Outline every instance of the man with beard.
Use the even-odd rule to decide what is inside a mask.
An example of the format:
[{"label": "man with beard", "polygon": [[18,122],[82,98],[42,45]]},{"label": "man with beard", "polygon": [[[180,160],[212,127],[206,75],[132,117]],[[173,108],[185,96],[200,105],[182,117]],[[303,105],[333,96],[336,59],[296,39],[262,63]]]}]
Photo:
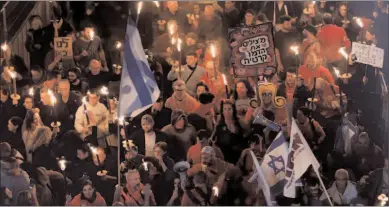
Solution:
[{"label": "man with beard", "polygon": [[282,27],[275,35],[275,46],[280,55],[282,65],[278,66],[281,67],[280,71],[283,71],[284,69],[291,68],[297,68],[295,57],[295,53],[294,55],[290,50],[290,46],[297,44],[300,38],[299,36],[300,36],[297,30],[293,27],[292,26],[292,18],[289,16],[281,16],[280,19]]},{"label": "man with beard", "polygon": [[164,133],[158,130],[154,130],[154,121],[151,115],[146,114],[142,117],[141,121],[142,129],[139,130],[135,132],[131,135],[130,140],[133,140],[133,142],[138,148],[138,153],[147,156],[153,156],[153,148],[156,142],[166,142],[167,140],[167,135]]},{"label": "man with beard", "polygon": [[372,142],[369,136],[366,132],[360,133],[357,141],[352,146],[353,152],[351,156],[345,158],[345,162],[343,166],[352,168],[355,176],[358,180],[362,176],[367,174],[372,171],[383,166],[384,162],[383,157],[382,150]]},{"label": "man with beard", "polygon": [[80,79],[81,74],[81,70],[78,68],[72,68],[68,71],[67,75],[68,79],[71,84],[70,85],[70,90],[80,94],[85,95],[86,94],[88,89],[89,89],[89,85],[88,82]]},{"label": "man with beard", "polygon": [[232,164],[221,160],[218,158],[216,158],[216,154],[213,148],[209,146],[207,146],[202,149],[201,154],[201,163],[196,164],[191,167],[187,172],[188,177],[190,177],[194,176],[197,172],[202,171],[206,174],[207,178],[207,187],[211,187],[216,183],[219,178],[219,176],[226,172],[228,170],[234,167]]},{"label": "man with beard", "polygon": [[139,172],[135,169],[136,170],[129,170],[126,174],[126,185],[124,189],[121,187],[116,187],[116,190],[115,194],[119,194],[117,193],[120,192],[120,202],[124,204],[126,206],[149,206],[156,205],[156,204],[153,193],[151,190],[151,185],[149,184],[142,184]]},{"label": "man with beard", "polygon": [[58,120],[62,123],[61,127],[62,131],[74,130],[74,125],[75,115],[79,106],[81,105],[81,101],[79,96],[78,96],[73,92],[70,91],[70,84],[68,80],[64,79],[59,82],[58,87],[59,93],[60,95],[57,101],[56,107],[57,115]]},{"label": "man with beard", "polygon": [[186,56],[186,62],[187,64],[181,67],[181,74],[178,70],[177,72],[177,67],[172,67],[171,71],[168,74],[167,79],[170,81],[174,81],[178,79],[180,79],[184,81],[186,85],[187,90],[190,95],[195,96],[196,92],[196,85],[199,81],[201,77],[205,74],[206,70],[202,67],[197,65],[198,57],[197,59],[197,54],[194,52],[189,52]]},{"label": "man with beard", "polygon": [[368,200],[368,205],[376,205],[377,201],[377,197],[382,194],[388,196],[389,192],[389,163],[388,158],[385,158],[385,163],[384,168],[380,168],[375,170],[371,172],[367,175],[363,176],[358,184],[362,188],[363,192],[367,194]]},{"label": "man with beard", "polygon": [[319,198],[320,198],[321,192],[319,181],[315,178],[308,178],[306,181],[304,188],[305,192],[303,197],[303,201],[304,205],[309,206],[321,206],[322,204],[322,203]]},{"label": "man with beard", "polygon": [[186,90],[185,82],[182,80],[178,80],[174,82],[173,86],[174,92],[171,97],[166,100],[165,107],[170,109],[173,110],[179,109],[188,114],[189,113],[196,111],[196,109],[201,105],[191,96],[190,96]]},{"label": "man with beard", "polygon": [[182,110],[173,110],[171,118],[171,124],[164,127],[161,131],[165,133],[168,137],[169,143],[169,147],[168,151],[170,156],[175,162],[182,161],[186,159],[186,154],[190,147],[196,143],[196,130],[193,126],[188,123],[187,117]]},{"label": "man with beard", "polygon": [[31,75],[31,83],[29,83],[33,86],[36,86],[42,84],[44,80],[44,73],[43,69],[38,66],[32,66],[30,71]]},{"label": "man with beard", "polygon": [[286,78],[285,82],[281,84],[278,88],[278,90],[277,95],[280,96],[284,97],[287,101],[287,103],[292,105],[293,104],[295,88],[296,88],[296,75],[293,70],[288,70],[286,74]]}]

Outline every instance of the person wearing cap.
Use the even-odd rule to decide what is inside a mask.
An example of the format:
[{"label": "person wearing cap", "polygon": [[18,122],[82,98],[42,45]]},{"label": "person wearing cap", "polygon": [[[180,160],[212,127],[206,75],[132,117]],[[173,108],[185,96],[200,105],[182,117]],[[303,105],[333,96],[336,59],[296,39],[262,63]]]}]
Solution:
[{"label": "person wearing cap", "polygon": [[216,157],[216,154],[214,148],[210,146],[205,146],[201,151],[201,163],[198,163],[192,166],[187,172],[188,177],[190,177],[194,176],[197,172],[202,171],[207,175],[208,180],[207,185],[210,187],[214,185],[217,181],[220,175],[221,175],[226,171],[234,167],[234,165],[225,161],[221,160],[220,159]]},{"label": "person wearing cap", "polygon": [[184,80],[188,93],[193,96],[196,92],[196,85],[199,81],[200,79],[206,72],[204,68],[200,66],[198,66],[198,58],[196,53],[194,52],[189,52],[186,56],[186,62],[187,64],[182,66],[181,69],[181,77],[177,67],[172,67],[166,78],[170,81],[174,81],[178,79]]},{"label": "person wearing cap", "polygon": [[182,80],[178,80],[174,82],[173,86],[174,92],[171,97],[169,97],[166,101],[165,106],[166,108],[170,108],[172,110],[178,109],[182,110],[186,113],[190,113],[195,111],[199,106],[200,105],[195,98],[194,98],[187,93],[185,82]]},{"label": "person wearing cap", "polygon": [[173,110],[171,118],[171,124],[167,125],[161,131],[166,133],[169,138],[169,147],[168,151],[171,158],[176,162],[182,161],[186,159],[186,154],[189,148],[196,143],[196,130],[193,126],[188,123],[187,115],[181,110]]},{"label": "person wearing cap", "polygon": [[153,156],[154,154],[154,145],[158,142],[166,142],[167,140],[167,135],[163,132],[154,129],[154,123],[155,123],[151,115],[146,114],[142,117],[141,121],[142,129],[140,129],[132,134],[130,138],[138,149],[138,153],[147,156]]},{"label": "person wearing cap", "polygon": [[280,19],[281,24],[281,29],[275,33],[275,39],[274,44],[275,42],[276,51],[279,55],[280,56],[280,60],[279,64],[283,66],[278,66],[279,70],[283,71],[284,67],[286,69],[293,67],[297,68],[296,57],[294,53],[290,50],[290,47],[298,44],[300,40],[300,35],[296,29],[292,25],[292,18],[289,16],[281,16]]},{"label": "person wearing cap", "polygon": [[[210,145],[210,139],[209,141],[210,136],[209,132],[203,129],[197,132],[197,143],[189,148],[187,155],[186,161],[192,164],[193,165],[197,164],[201,162],[201,150],[205,147]],[[215,145],[210,146],[214,149],[217,158],[224,160],[224,156],[220,148]]]},{"label": "person wearing cap", "polygon": [[308,54],[313,53],[318,57],[318,61],[322,64],[322,58],[321,45],[317,38],[316,39],[317,30],[313,25],[309,24],[305,26],[303,30],[303,34],[305,37],[301,45],[301,47],[299,47],[300,52],[299,50],[300,61],[304,63],[304,61]]}]

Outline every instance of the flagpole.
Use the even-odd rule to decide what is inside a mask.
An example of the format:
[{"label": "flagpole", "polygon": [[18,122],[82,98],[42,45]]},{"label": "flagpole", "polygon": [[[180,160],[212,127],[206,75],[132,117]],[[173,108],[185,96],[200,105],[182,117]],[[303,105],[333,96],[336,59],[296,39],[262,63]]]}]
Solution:
[{"label": "flagpole", "polygon": [[333,204],[331,200],[324,184],[321,178],[320,174],[316,168],[312,166],[314,170],[317,175],[321,185],[328,200],[331,206],[333,206]]},{"label": "flagpole", "polygon": [[120,119],[118,116],[117,127],[117,143],[118,141],[117,149],[118,171],[118,186],[120,186],[121,182],[121,178],[120,165],[121,167],[120,158],[120,151],[121,147],[120,142],[121,141],[120,136]]}]

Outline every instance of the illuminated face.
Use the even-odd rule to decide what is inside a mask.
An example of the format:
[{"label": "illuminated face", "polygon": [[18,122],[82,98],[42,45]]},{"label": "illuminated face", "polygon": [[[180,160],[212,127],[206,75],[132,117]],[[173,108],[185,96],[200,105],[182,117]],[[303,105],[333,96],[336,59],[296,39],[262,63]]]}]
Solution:
[{"label": "illuminated face", "polygon": [[247,97],[247,93],[248,89],[246,87],[244,83],[240,82],[239,82],[236,87],[236,91],[237,91],[238,98],[242,98]]},{"label": "illuminated face", "polygon": [[23,106],[24,104],[25,109],[29,110],[32,109],[33,105],[33,103],[32,99],[28,97],[29,98],[25,98],[24,102]]},{"label": "illuminated face", "polygon": [[213,16],[214,14],[214,9],[212,5],[207,5],[204,9],[204,15],[207,16]]},{"label": "illuminated face", "polygon": [[41,121],[39,113],[34,113],[33,125],[34,124],[36,126],[40,124],[40,119]]},{"label": "illuminated face", "polygon": [[175,124],[175,128],[179,130],[179,129],[183,129],[185,125],[185,121],[183,117],[180,117]]},{"label": "illuminated face", "polygon": [[188,39],[187,37],[185,41],[187,46],[191,46],[196,44],[196,40],[192,38],[188,37]]},{"label": "illuminated face", "polygon": [[336,186],[339,190],[344,189],[346,188],[348,179],[347,179],[346,175],[342,173],[341,175],[340,173],[336,176],[338,177],[335,177]]},{"label": "illuminated face", "polygon": [[39,72],[35,70],[31,70],[31,72],[32,80],[34,84],[38,84],[39,82],[42,78],[42,73]]},{"label": "illuminated face", "polygon": [[315,70],[317,67],[317,61],[316,56],[312,55],[308,55],[308,56],[305,63],[306,63],[306,66],[311,70]]},{"label": "illuminated face", "polygon": [[77,79],[77,77],[76,73],[70,72],[68,74],[68,78],[69,82],[74,83]]},{"label": "illuminated face", "polygon": [[49,94],[46,92],[41,92],[40,94],[40,98],[43,104],[45,105],[49,105],[51,104],[51,100]]},{"label": "illuminated face", "polygon": [[210,153],[206,153],[202,152],[201,155],[201,160],[202,164],[207,165],[209,165],[212,161],[212,155]]},{"label": "illuminated face", "polygon": [[157,157],[161,157],[165,154],[165,150],[164,152],[161,148],[157,147],[154,147],[154,156]]},{"label": "illuminated face", "polygon": [[196,91],[197,97],[201,96],[199,95],[206,92],[206,90],[204,86],[198,86]]},{"label": "illuminated face", "polygon": [[69,83],[65,82],[60,82],[58,86],[59,92],[63,95],[61,96],[68,97],[70,93],[70,87]]},{"label": "illuminated face", "polygon": [[296,79],[296,75],[293,73],[289,73],[288,71],[286,78],[286,82],[287,84],[292,85],[295,83]]},{"label": "illuminated face", "polygon": [[101,68],[101,64],[100,62],[96,60],[92,60],[89,66],[89,68],[92,74],[94,75],[98,75],[100,72]]},{"label": "illuminated face", "polygon": [[42,22],[40,18],[37,17],[33,19],[31,23],[31,28],[34,30],[39,30],[37,29],[41,28],[42,24]]},{"label": "illuminated face", "polygon": [[246,13],[245,16],[245,20],[246,24],[251,25],[252,24],[254,19],[254,15],[250,13]]},{"label": "illuminated face", "polygon": [[231,119],[233,116],[233,108],[231,104],[223,104],[223,114],[226,120],[227,119]]},{"label": "illuminated face", "polygon": [[187,56],[186,59],[187,65],[192,66],[190,67],[194,67],[197,62],[197,58],[195,56],[189,55],[191,56]]},{"label": "illuminated face", "polygon": [[347,13],[347,7],[344,5],[342,5],[339,9],[339,11],[342,17],[346,17]]},{"label": "illuminated face", "polygon": [[365,36],[366,40],[369,41],[373,41],[375,37],[376,36],[372,34],[368,31],[366,31]]},{"label": "illuminated face", "polygon": [[98,104],[99,100],[99,96],[98,96],[95,94],[89,94],[88,97],[88,103],[93,106],[96,106]]},{"label": "illuminated face", "polygon": [[175,13],[178,9],[178,2],[176,1],[168,1],[167,4],[167,6],[169,10],[171,13]]},{"label": "illuminated face", "polygon": [[141,183],[140,182],[140,177],[139,172],[135,171],[137,172],[130,172],[126,174],[126,178],[127,184],[128,184],[130,188],[137,189],[139,189]]},{"label": "illuminated face", "polygon": [[287,30],[291,30],[292,28],[292,22],[290,21],[284,21],[283,26],[284,29]]},{"label": "illuminated face", "polygon": [[262,96],[262,100],[265,105],[270,105],[272,103],[273,95],[273,94],[271,90],[264,90],[261,95]]},{"label": "illuminated face", "polygon": [[93,28],[87,27],[84,29],[84,37],[88,39],[88,40],[92,40],[92,37],[95,35],[94,30]]},{"label": "illuminated face", "polygon": [[94,191],[94,188],[90,185],[85,185],[82,190],[83,194],[87,199],[91,199],[93,195]]},{"label": "illuminated face", "polygon": [[142,123],[142,128],[146,134],[147,133],[148,133],[152,131],[153,127],[153,125],[148,123]]},{"label": "illuminated face", "polygon": [[9,119],[8,124],[8,130],[11,131],[16,131],[17,126],[13,125],[11,121]]}]

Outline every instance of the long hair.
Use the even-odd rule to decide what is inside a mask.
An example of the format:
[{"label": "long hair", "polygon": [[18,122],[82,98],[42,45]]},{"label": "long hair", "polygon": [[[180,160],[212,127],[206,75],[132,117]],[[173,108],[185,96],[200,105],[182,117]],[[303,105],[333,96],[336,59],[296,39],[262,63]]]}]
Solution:
[{"label": "long hair", "polygon": [[243,79],[244,80],[239,80],[235,85],[233,92],[233,95],[232,96],[234,100],[237,100],[238,98],[237,89],[236,91],[237,87],[237,86],[239,83],[243,83],[245,86],[247,90],[247,97],[249,98],[253,98],[255,97],[255,93],[254,89],[253,89],[248,81]]},{"label": "long hair", "polygon": [[224,100],[222,100],[220,104],[220,112],[221,118],[219,123],[219,127],[221,125],[226,125],[224,114],[224,110],[223,108],[224,104],[228,104],[232,106],[233,114],[233,119],[235,124],[238,128],[239,134],[243,130],[239,122],[239,119],[238,119],[236,107],[234,102],[230,100],[226,99]]},{"label": "long hair", "polygon": [[28,131],[31,131],[33,126],[32,125],[34,121],[34,117],[35,113],[33,110],[28,110],[26,114],[26,116],[24,122],[25,126]]},{"label": "long hair", "polygon": [[[87,180],[82,184],[81,190],[82,188],[81,194],[80,192],[81,198],[81,200],[86,200],[90,203],[92,203],[96,200],[97,196],[97,193],[95,188],[92,182],[93,181]],[[83,188],[88,185],[89,185],[94,189],[94,191],[91,198],[86,198],[83,192]]]},{"label": "long hair", "polygon": [[31,193],[27,190],[23,190],[22,192],[21,190],[17,196],[17,201],[16,205],[19,206],[31,206],[33,205],[32,201],[32,197]]},{"label": "long hair", "polygon": [[36,129],[36,130],[33,137],[33,143],[31,149],[31,151],[34,151],[41,146],[47,144],[51,141],[52,137],[52,132],[50,128],[45,126],[41,126]]}]

